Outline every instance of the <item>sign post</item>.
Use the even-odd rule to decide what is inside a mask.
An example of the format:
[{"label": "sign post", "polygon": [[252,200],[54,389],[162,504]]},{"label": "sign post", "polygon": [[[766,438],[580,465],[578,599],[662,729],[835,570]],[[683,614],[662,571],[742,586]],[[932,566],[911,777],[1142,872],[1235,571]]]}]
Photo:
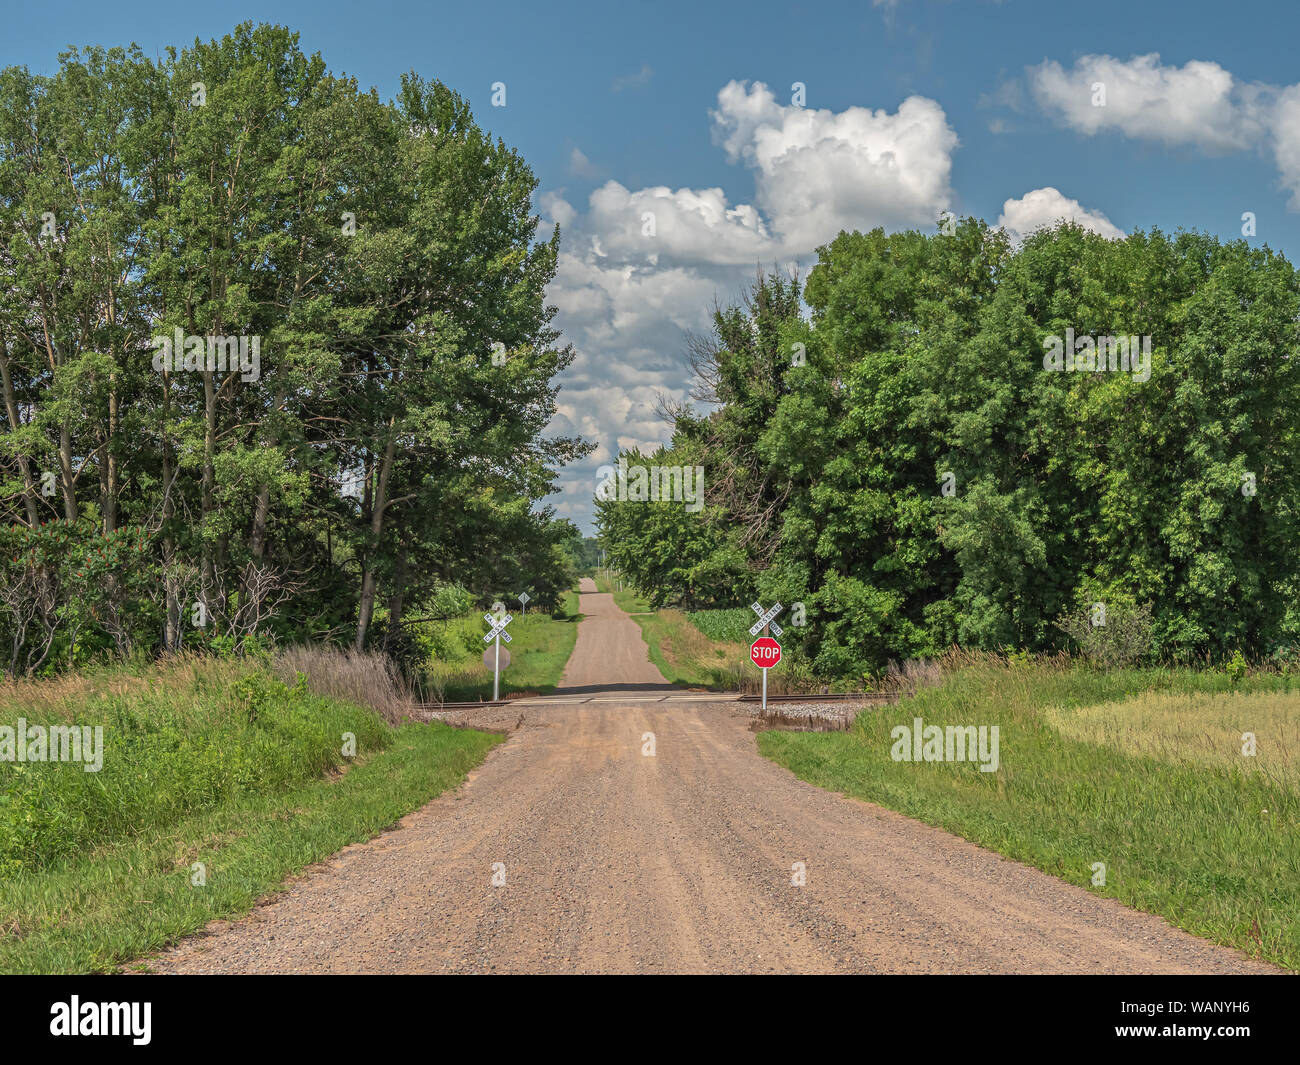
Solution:
[{"label": "sign post", "polygon": [[762,709],[765,713],[767,706],[767,671],[781,660],[781,648],[778,642],[767,634],[769,630],[778,637],[783,634],[782,628],[776,623],[775,618],[783,609],[782,603],[776,603],[769,610],[765,610],[758,602],[751,604],[751,608],[759,618],[749,631],[751,635],[757,635],[761,630],[763,634],[751,645],[751,660],[762,669]]},{"label": "sign post", "polygon": [[494,670],[493,702],[499,701],[499,676],[501,667],[500,652],[500,645],[502,637],[507,643],[511,642],[511,636],[505,630],[506,625],[512,620],[512,616],[508,614],[498,617],[488,612],[484,617],[490,627],[489,633],[484,636],[484,643],[495,643]]},{"label": "sign post", "polygon": [[526,614],[527,603],[531,598],[526,591],[519,594],[517,597],[521,604],[524,613]]}]

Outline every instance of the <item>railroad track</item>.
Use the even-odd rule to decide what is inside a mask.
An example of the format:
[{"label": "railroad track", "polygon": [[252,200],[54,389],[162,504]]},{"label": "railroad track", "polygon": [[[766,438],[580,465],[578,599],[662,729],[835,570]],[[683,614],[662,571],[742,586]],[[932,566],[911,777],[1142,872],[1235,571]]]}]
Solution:
[{"label": "railroad track", "polygon": [[[839,702],[888,702],[893,696],[878,693],[843,693],[821,694],[793,694],[775,695],[769,692],[767,699],[768,704],[779,703],[816,703]],[[759,703],[763,700],[759,694],[746,694],[740,696],[737,701],[747,703]]]},{"label": "railroad track", "polygon": [[[788,694],[776,695],[769,693],[768,704],[839,703],[881,703],[890,701],[892,697],[878,693]],[[532,699],[435,703],[419,703],[413,708],[418,712],[442,712],[506,707],[515,704],[536,705]],[[737,702],[749,704],[762,702],[759,694],[721,693],[712,693],[718,701]],[[707,700],[704,693],[682,691],[683,701],[699,702]],[[675,700],[673,693],[651,701],[629,694],[627,702],[649,701],[668,702]],[[545,697],[545,703],[562,704],[567,700],[553,696]],[[591,694],[573,698],[574,703],[589,701]],[[601,696],[602,701],[615,701],[606,696]]]}]

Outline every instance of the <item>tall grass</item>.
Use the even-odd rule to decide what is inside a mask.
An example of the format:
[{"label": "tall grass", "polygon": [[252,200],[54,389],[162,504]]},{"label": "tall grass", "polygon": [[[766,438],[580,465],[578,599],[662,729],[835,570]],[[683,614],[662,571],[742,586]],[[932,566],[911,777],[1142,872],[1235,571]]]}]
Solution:
[{"label": "tall grass", "polygon": [[389,743],[391,730],[379,716],[356,705],[310,693],[305,682],[287,685],[253,662],[180,657],[137,672],[104,672],[88,677],[29,682],[0,689],[0,724],[15,726],[20,717],[30,726],[60,723],[103,728],[102,768],[88,773],[82,763],[0,761],[0,871],[12,875],[33,871],[204,809],[215,808],[243,795],[277,792],[345,765],[345,734],[353,735],[358,756],[380,750]]},{"label": "tall grass", "polygon": [[1245,774],[1259,773],[1279,784],[1300,789],[1300,701],[1293,693],[1274,691],[1233,691],[1229,692],[1149,692],[1123,700],[1067,710],[1059,707],[1048,707],[1044,717],[1057,730],[1070,738],[1110,747],[1130,754],[1149,755],[1168,763],[1214,766]]},{"label": "tall grass", "polygon": [[299,674],[306,676],[306,688],[314,694],[368,707],[391,725],[399,724],[408,714],[413,704],[412,688],[397,666],[385,655],[375,652],[358,652],[320,644],[290,646],[279,651],[271,661],[276,676],[286,684],[294,684]]},{"label": "tall grass", "polygon": [[[129,837],[89,848],[49,868],[0,878],[0,973],[77,973],[107,971],[164,946],[218,918],[230,919],[246,912],[284,880],[347,845],[373,836],[448,788],[456,787],[501,737],[434,724],[406,724],[393,731],[389,747],[362,760],[346,773],[308,780],[280,792],[250,794],[140,830]],[[205,883],[193,882],[193,864],[206,867]]]}]

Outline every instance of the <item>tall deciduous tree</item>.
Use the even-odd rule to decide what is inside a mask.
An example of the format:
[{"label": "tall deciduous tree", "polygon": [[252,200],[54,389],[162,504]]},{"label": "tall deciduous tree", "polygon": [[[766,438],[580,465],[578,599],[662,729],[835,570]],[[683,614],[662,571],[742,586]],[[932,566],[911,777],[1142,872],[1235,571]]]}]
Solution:
[{"label": "tall deciduous tree", "polygon": [[[1166,657],[1270,651],[1300,636],[1300,553],[1297,332],[1300,287],[1294,267],[1278,254],[1193,233],[1142,233],[1112,241],[1068,224],[1037,233],[1015,250],[1002,232],[970,220],[939,234],[844,233],[822,250],[805,286],[806,318],[773,279],[761,279],[746,304],[717,314],[715,335],[694,347],[711,413],[676,412],[675,452],[690,441],[711,476],[710,508],[668,521],[636,503],[601,504],[602,535],[611,555],[642,591],[661,601],[683,594],[688,570],[692,598],[743,604],[751,592],[808,605],[808,630],[792,632],[827,673],[852,673],[947,646],[1053,648],[1066,638],[1055,622],[1083,604],[1110,603],[1124,611],[1151,609],[1154,651]],[[664,566],[648,540],[665,535],[677,560],[737,554],[710,584],[701,566]],[[1070,343],[1088,368],[1054,370],[1043,358]],[[1133,339],[1135,364],[1111,366],[1108,337]],[[795,344],[807,364],[785,354]]]},{"label": "tall deciduous tree", "polygon": [[[267,630],[341,638],[365,647],[379,608],[391,642],[408,605],[446,581],[483,589],[528,565],[542,585],[569,571],[557,544],[569,532],[539,502],[554,489],[555,469],[587,448],[580,440],[543,438],[557,395],[553,378],[573,357],[552,330],[543,292],[555,269],[559,230],[540,240],[530,202],[537,182],[518,154],[479,129],[466,103],[446,87],[410,75],[392,103],[333,74],[283,27],[243,24],[228,35],[148,60],[136,49],[68,51],[50,78],[13,68],[0,72],[0,501],[18,531],[13,566],[40,568],[40,559],[81,558],[82,547],[23,540],[57,517],[79,545],[93,520],[106,544],[122,530],[156,569],[148,582],[124,581],[111,605],[82,597],[94,615],[77,638],[116,643],[126,620],[163,619],[160,645]],[[128,594],[155,598],[155,610],[117,602]],[[32,586],[54,588],[52,560]]]}]

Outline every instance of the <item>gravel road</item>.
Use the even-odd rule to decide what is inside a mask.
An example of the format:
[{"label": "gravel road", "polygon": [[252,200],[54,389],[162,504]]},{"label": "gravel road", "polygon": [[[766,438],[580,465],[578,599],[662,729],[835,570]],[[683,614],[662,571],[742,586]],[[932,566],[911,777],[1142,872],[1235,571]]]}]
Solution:
[{"label": "gravel road", "polygon": [[[345,849],[238,923],[216,925],[150,961],[153,970],[172,973],[257,972],[325,973],[494,972],[1238,973],[1275,971],[1256,962],[895,813],[814,788],[757,755],[748,711],[733,704],[600,703],[485,709],[475,721],[513,730],[460,791],[434,800],[380,838]],[[584,589],[579,640],[563,682],[572,687],[663,684],[645,658],[639,628],[605,596]]]}]

